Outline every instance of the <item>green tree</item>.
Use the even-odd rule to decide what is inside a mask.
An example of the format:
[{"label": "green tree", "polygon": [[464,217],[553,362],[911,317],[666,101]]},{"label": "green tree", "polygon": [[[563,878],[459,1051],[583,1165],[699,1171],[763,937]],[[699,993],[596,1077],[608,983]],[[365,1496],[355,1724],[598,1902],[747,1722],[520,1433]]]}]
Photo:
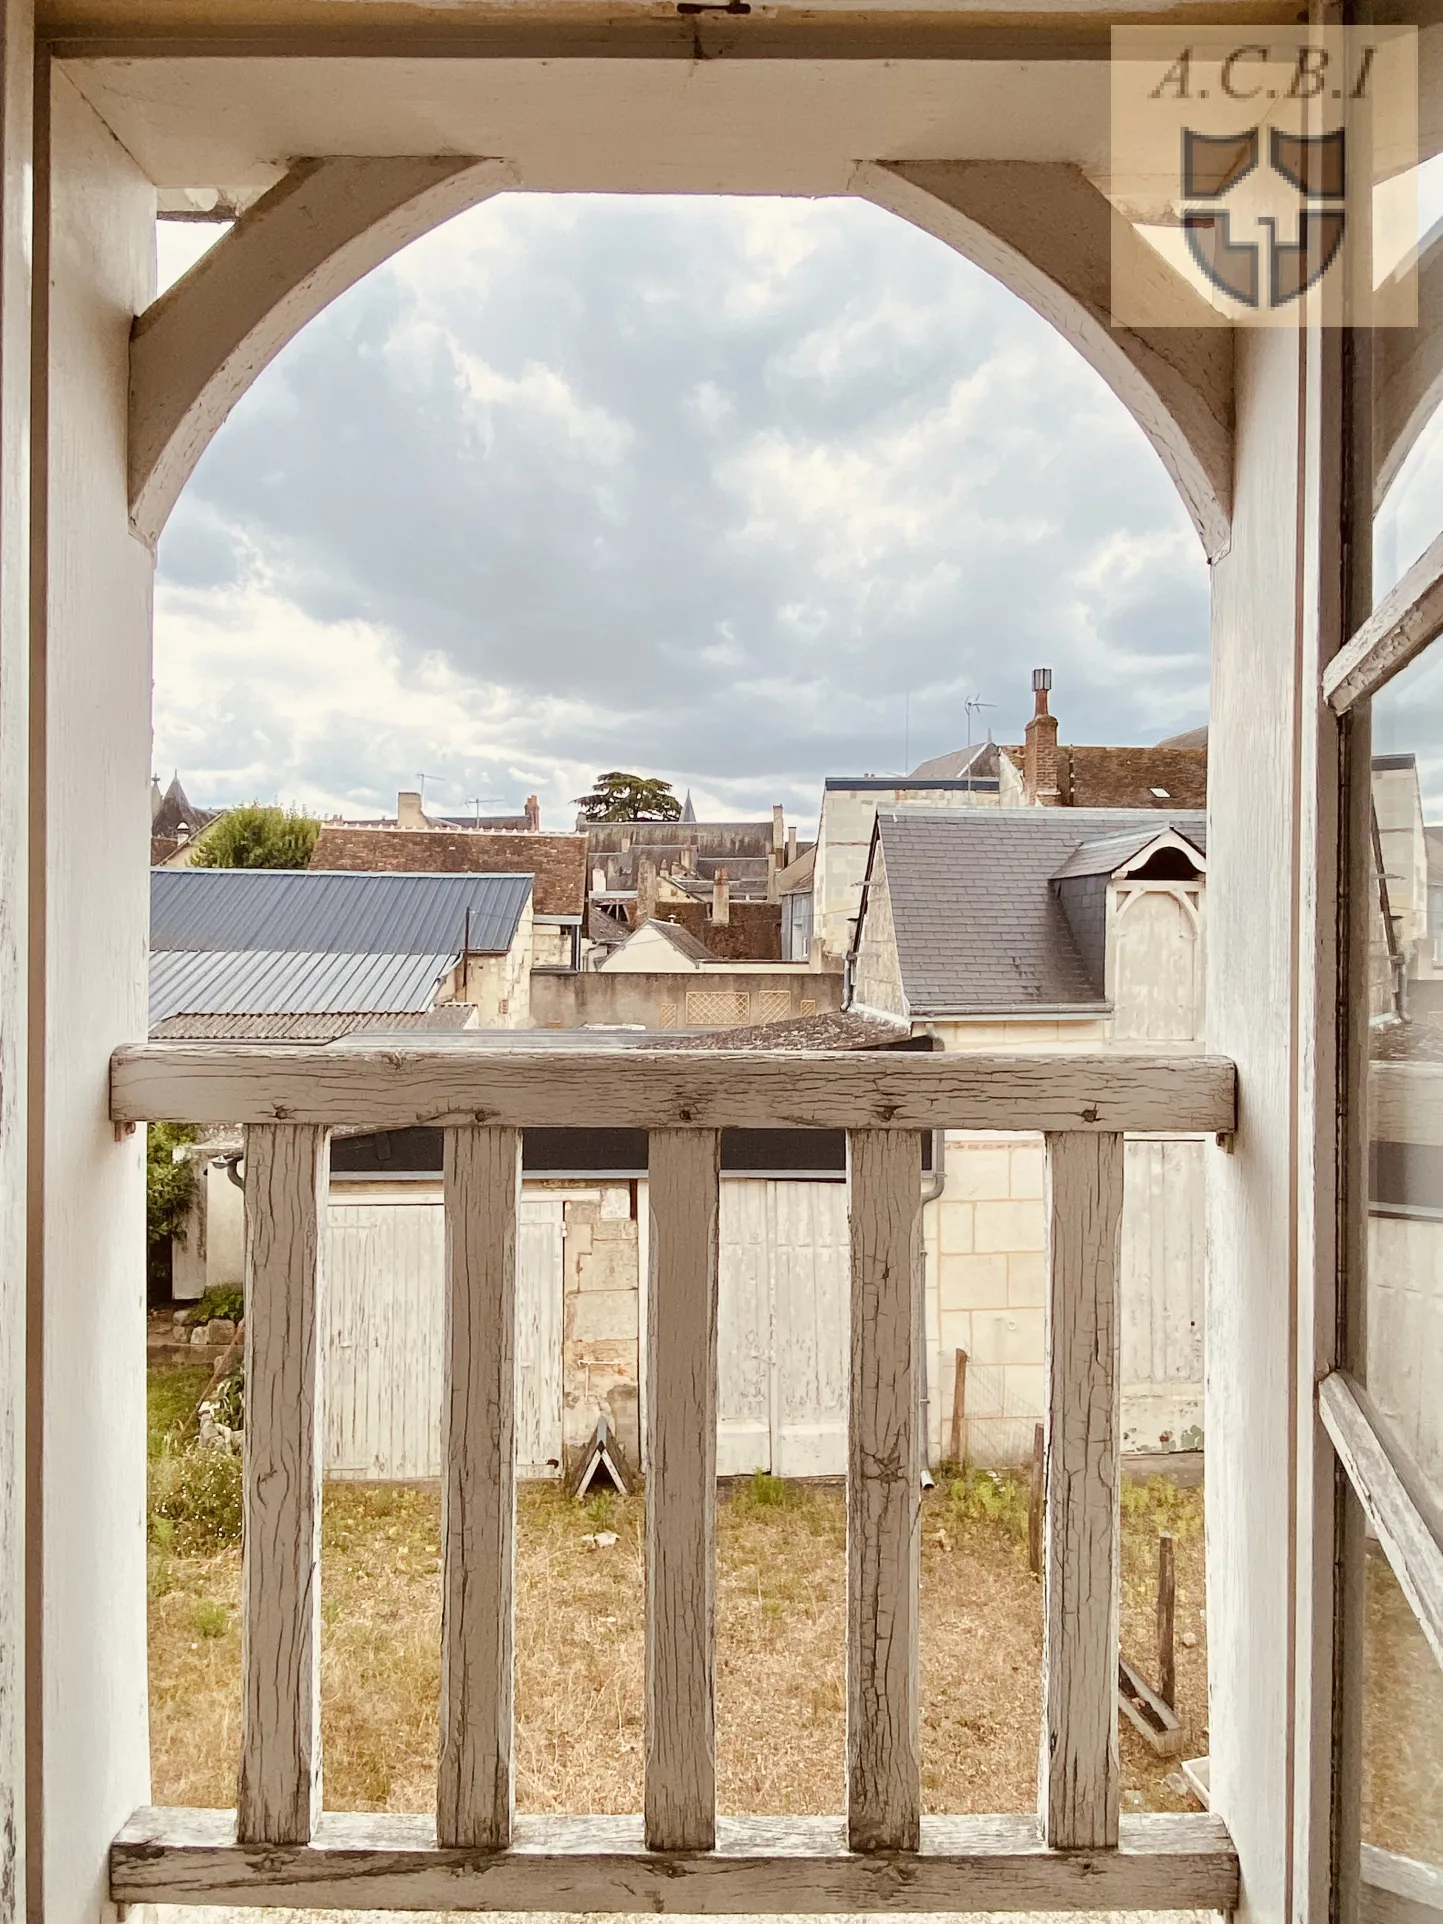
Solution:
[{"label": "green tree", "polygon": [[173,1153],[175,1148],[195,1142],[198,1131],[191,1125],[159,1123],[149,1125],[147,1132],[147,1243],[152,1252],[162,1249],[171,1238],[185,1239],[190,1211],[196,1191],[197,1179],[194,1162],[188,1155],[177,1162]]},{"label": "green tree", "polygon": [[254,803],[230,809],[203,835],[192,859],[192,866],[201,868],[306,869],[321,826],[318,820],[300,812]]},{"label": "green tree", "polygon": [[594,792],[575,799],[585,820],[597,822],[622,821],[678,821],[683,810],[668,782],[620,771],[611,771],[598,776]]}]

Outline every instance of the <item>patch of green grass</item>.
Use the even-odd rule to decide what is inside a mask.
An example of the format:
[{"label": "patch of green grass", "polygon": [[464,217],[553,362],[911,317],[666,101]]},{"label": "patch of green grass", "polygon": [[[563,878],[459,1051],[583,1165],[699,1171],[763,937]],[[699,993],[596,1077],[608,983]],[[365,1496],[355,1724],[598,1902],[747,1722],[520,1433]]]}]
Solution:
[{"label": "patch of green grass", "polygon": [[1144,1478],[1124,1477],[1121,1490],[1121,1512],[1124,1529],[1150,1537],[1159,1531],[1168,1531],[1181,1543],[1202,1530],[1203,1509],[1201,1488],[1180,1486],[1162,1475]]},{"label": "patch of green grass", "polygon": [[194,1445],[163,1448],[152,1460],[150,1472],[150,1534],[153,1545],[184,1555],[209,1553],[223,1544],[241,1542],[243,1523],[241,1457],[223,1449]]},{"label": "patch of green grass", "polygon": [[942,1513],[942,1523],[993,1522],[1019,1541],[1025,1542],[1028,1528],[1029,1478],[1024,1473],[1001,1470],[970,1469],[939,1479],[936,1494],[928,1506],[929,1512],[935,1504]]},{"label": "patch of green grass", "polygon": [[167,1446],[176,1446],[195,1425],[197,1404],[209,1381],[210,1365],[186,1363],[151,1368],[148,1376],[147,1402],[148,1454],[153,1462]]},{"label": "patch of green grass", "polygon": [[217,1638],[225,1634],[230,1626],[230,1612],[225,1605],[210,1598],[198,1598],[193,1605],[192,1622],[197,1632],[204,1638]]}]

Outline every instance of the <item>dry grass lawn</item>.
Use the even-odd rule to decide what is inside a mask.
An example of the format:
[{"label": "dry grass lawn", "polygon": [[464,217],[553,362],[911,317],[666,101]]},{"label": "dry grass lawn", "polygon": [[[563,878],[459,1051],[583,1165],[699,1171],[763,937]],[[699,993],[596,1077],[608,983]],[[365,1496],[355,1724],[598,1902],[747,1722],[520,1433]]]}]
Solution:
[{"label": "dry grass lawn", "polygon": [[[724,1811],[832,1812],[843,1807],[844,1510],[842,1492],[757,1478],[725,1494],[719,1512],[719,1800]],[[517,1795],[521,1810],[624,1811],[641,1807],[643,1515],[640,1499],[600,1498],[579,1506],[548,1486],[527,1486],[520,1494],[517,1541]],[[330,1484],[324,1508],[322,1709],[326,1803],[333,1809],[425,1809],[433,1802],[439,1661],[439,1496],[434,1487]],[[978,1474],[945,1482],[924,1504],[922,1619],[924,1785],[930,1811],[1032,1808],[1039,1729],[1040,1586],[1026,1567],[1024,1493],[1010,1479]],[[153,1794],[157,1802],[225,1806],[233,1803],[238,1741],[240,1545],[162,1520],[151,1549],[150,1657]],[[1189,1755],[1205,1750],[1200,1493],[1156,1483],[1130,1491],[1126,1507],[1125,1648],[1151,1672],[1154,1548],[1159,1523],[1178,1533],[1179,1633],[1192,1628],[1197,1647],[1178,1650],[1181,1707],[1192,1720]],[[1148,1808],[1184,1805],[1162,1782],[1167,1771],[1124,1726],[1124,1782]],[[173,1371],[152,1417],[164,1427],[185,1392]]]}]

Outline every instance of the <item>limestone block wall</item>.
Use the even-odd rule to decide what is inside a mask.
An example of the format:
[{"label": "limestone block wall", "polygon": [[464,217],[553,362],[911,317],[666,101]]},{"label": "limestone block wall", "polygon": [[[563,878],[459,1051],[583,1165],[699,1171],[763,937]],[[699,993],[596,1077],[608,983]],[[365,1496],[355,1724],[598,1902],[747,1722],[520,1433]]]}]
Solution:
[{"label": "limestone block wall", "polygon": [[595,1200],[568,1200],[565,1205],[562,1384],[563,1388],[563,1444],[567,1468],[592,1439],[599,1414],[606,1412],[631,1466],[640,1464],[638,1348],[639,1280],[638,1226],[633,1185],[605,1185]]}]

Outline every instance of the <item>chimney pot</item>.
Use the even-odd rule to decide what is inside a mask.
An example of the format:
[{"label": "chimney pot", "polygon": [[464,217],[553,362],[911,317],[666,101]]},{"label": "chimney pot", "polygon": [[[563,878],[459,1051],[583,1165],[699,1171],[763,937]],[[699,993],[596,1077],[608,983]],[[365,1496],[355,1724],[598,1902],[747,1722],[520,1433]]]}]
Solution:
[{"label": "chimney pot", "polygon": [[541,822],[539,798],[534,794],[527,797],[524,810],[529,830],[535,832],[540,830]]}]

